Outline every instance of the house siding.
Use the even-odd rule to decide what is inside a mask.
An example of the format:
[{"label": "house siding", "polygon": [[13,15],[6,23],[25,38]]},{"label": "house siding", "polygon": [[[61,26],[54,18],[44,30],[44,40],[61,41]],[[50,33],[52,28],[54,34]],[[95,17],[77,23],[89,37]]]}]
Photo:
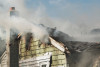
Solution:
[{"label": "house siding", "polygon": [[38,40],[33,40],[33,38],[30,42],[30,49],[28,50],[26,50],[25,44],[25,40],[23,37],[21,41],[20,42],[20,46],[19,44],[20,48],[19,50],[20,50],[19,54],[20,52],[20,60],[25,60],[30,58],[37,57],[41,56],[48,52],[52,52],[51,65],[51,67],[67,67],[66,63],[67,65],[67,63],[66,59],[67,61],[65,53],[61,51],[52,45],[44,44],[40,44],[40,41]]}]

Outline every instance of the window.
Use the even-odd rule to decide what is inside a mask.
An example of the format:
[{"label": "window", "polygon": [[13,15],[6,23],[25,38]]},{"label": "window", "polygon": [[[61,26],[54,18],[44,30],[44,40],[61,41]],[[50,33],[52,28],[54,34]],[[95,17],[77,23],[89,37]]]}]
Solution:
[{"label": "window", "polygon": [[43,65],[42,66],[42,67],[46,67],[46,64],[45,64]]},{"label": "window", "polygon": [[44,62],[40,63],[40,67],[50,67],[50,62],[46,61],[48,62]]}]

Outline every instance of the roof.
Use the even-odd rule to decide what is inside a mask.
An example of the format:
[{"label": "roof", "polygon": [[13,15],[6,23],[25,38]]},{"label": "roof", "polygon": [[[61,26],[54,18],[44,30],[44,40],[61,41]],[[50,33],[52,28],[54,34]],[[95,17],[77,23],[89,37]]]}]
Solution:
[{"label": "roof", "polygon": [[81,52],[90,48],[97,49],[95,48],[100,47],[100,43],[92,42],[84,42],[72,41],[65,41],[67,42],[63,42],[68,48],[68,49],[72,51]]}]

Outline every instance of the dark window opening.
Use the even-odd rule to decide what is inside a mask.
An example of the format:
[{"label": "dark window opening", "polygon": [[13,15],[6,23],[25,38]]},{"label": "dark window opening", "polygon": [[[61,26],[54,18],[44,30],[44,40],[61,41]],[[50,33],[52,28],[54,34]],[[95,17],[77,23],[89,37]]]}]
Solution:
[{"label": "dark window opening", "polygon": [[30,50],[30,44],[32,37],[32,33],[28,33],[25,35],[26,45],[26,50]]},{"label": "dark window opening", "polygon": [[45,65],[42,65],[42,67],[46,67],[46,63]]}]

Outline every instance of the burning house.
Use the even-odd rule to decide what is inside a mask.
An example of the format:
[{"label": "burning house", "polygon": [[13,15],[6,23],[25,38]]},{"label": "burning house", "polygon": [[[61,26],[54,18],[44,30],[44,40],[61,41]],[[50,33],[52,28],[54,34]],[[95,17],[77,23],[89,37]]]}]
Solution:
[{"label": "burning house", "polygon": [[[7,43],[5,52],[2,54],[1,59],[1,67],[24,67],[22,66],[27,67],[27,66],[32,67],[51,67],[49,66],[54,67],[55,65],[55,67],[59,66],[57,67],[66,67],[68,66],[67,61],[66,54],[67,54],[71,53],[69,52],[67,47],[65,47],[63,43],[59,42],[58,42],[51,37],[49,37],[49,43],[44,43],[39,40],[40,39],[34,38],[35,37],[31,34],[33,33],[26,33],[25,35],[21,35],[21,36],[17,34],[15,30],[17,29],[9,29],[8,31],[7,29],[7,34],[9,34],[9,37],[7,37]],[[9,10],[11,10],[10,13],[10,15],[11,17],[16,16],[17,13],[16,12],[14,7],[13,7]]]},{"label": "burning house", "polygon": [[[9,29],[8,33],[10,37],[8,37],[7,42],[6,49],[2,55],[1,58],[1,67],[100,67],[100,43],[96,43],[92,42],[91,43],[87,42],[82,42],[74,41],[73,42],[74,38],[60,31],[58,31],[54,28],[50,28],[48,27],[46,28],[49,33],[48,41],[47,43],[43,42],[39,39],[34,37],[33,33],[30,32],[26,33],[23,35],[20,34],[15,31],[17,29]],[[10,16],[16,16],[17,14],[14,7],[11,8]]]}]

